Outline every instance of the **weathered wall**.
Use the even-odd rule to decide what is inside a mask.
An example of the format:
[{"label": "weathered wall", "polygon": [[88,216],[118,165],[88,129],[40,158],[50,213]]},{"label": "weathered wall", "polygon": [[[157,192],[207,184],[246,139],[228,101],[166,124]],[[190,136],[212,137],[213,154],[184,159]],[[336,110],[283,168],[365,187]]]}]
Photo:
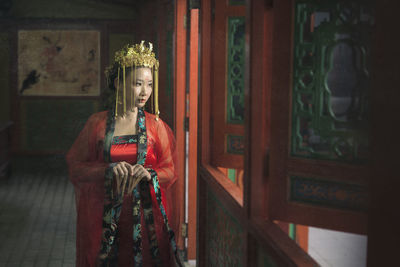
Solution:
[{"label": "weathered wall", "polygon": [[[90,114],[104,109],[102,97],[89,98],[79,97],[60,98],[38,97],[32,98],[20,97],[13,93],[16,75],[11,72],[16,71],[12,66],[17,66],[16,62],[11,62],[17,48],[15,43],[17,31],[22,24],[39,29],[43,19],[48,19],[50,25],[69,30],[69,26],[88,28],[95,27],[101,31],[102,39],[100,46],[101,62],[108,64],[112,59],[115,52],[127,43],[137,42],[144,38],[155,43],[158,51],[158,25],[173,25],[173,15],[169,24],[156,19],[158,10],[158,0],[150,1],[134,1],[135,7],[131,4],[113,4],[109,1],[91,0],[39,0],[35,1],[21,0],[7,0],[11,8],[4,8],[5,5],[0,5],[0,18],[13,27],[0,27],[0,61],[3,66],[0,69],[0,122],[10,120],[15,122],[13,134],[13,152],[17,153],[40,154],[64,153],[70,146]],[[164,113],[166,118],[172,118],[173,102],[166,104],[165,98],[160,105],[165,110],[169,110],[171,114]],[[166,76],[160,80],[160,91],[165,87]],[[108,94],[103,80],[101,88],[103,96]],[[172,70],[172,57],[169,56],[170,64],[162,64],[166,70],[166,66]],[[172,71],[169,78],[169,91],[172,91]],[[170,46],[172,56],[172,42]],[[103,66],[100,71],[104,71]],[[169,94],[171,99],[173,94]]]}]

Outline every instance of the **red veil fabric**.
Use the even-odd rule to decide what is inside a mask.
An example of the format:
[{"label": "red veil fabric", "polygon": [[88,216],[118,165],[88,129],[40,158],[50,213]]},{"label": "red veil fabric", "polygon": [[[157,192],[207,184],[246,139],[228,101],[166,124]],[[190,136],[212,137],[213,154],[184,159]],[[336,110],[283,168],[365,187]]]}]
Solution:
[{"label": "red veil fabric", "polygon": [[[106,129],[107,111],[92,114],[66,156],[70,179],[74,186],[77,212],[76,267],[86,267],[95,266],[96,259],[99,252],[102,233],[102,222],[104,199],[104,174],[110,163],[104,161],[104,140]],[[153,114],[145,112],[146,126],[148,141],[146,162],[144,167],[154,169],[157,173],[161,188],[164,193],[167,214],[171,228],[177,233],[180,220],[179,197],[179,191],[177,185],[177,174],[175,142],[174,136],[170,128],[161,119],[157,120]],[[155,215],[155,225],[161,227],[162,218]],[[129,223],[128,217],[121,214],[121,224]],[[132,234],[129,239],[120,239],[120,246],[122,250],[127,245],[121,244],[127,240],[129,244]],[[143,231],[143,249],[147,246],[145,231]],[[124,204],[123,213],[129,210],[129,206]],[[154,204],[156,203],[153,190],[152,195]],[[143,251],[144,263],[147,253]],[[136,162],[136,154],[131,162]],[[161,239],[160,252],[163,247]]]}]

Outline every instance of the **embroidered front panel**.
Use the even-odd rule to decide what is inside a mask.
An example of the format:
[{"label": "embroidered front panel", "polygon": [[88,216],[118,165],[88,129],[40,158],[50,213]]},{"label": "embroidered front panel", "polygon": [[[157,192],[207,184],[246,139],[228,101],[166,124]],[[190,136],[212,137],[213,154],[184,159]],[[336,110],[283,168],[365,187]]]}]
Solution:
[{"label": "embroidered front panel", "polygon": [[114,136],[113,139],[112,144],[115,145],[126,144],[137,143],[138,141],[138,135],[124,135],[122,136]]}]

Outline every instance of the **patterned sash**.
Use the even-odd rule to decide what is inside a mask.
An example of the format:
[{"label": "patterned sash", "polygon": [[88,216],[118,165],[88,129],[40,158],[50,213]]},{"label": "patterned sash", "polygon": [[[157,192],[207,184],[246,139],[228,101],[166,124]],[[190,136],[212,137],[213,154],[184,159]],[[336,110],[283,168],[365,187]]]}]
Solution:
[{"label": "patterned sash", "polygon": [[[111,163],[105,174],[105,193],[103,217],[103,228],[100,252],[98,259],[100,266],[118,266],[118,243],[116,239],[118,232],[117,224],[120,216],[124,191],[117,195],[113,190],[113,174],[112,169],[116,163]],[[141,240],[141,213],[140,206],[142,202],[143,213],[146,225],[148,229],[148,235],[153,266],[163,266],[161,259],[155,229],[149,181],[142,180],[133,190],[132,194],[133,208],[133,235],[134,247],[133,247],[135,267],[140,267],[143,265]],[[178,266],[182,266],[181,262],[178,255],[173,230],[169,227],[168,220],[161,199],[161,193],[157,173],[153,169],[147,168],[151,176],[154,189],[158,205],[163,217],[166,228],[168,232],[171,246]],[[147,153],[147,136],[144,110],[140,108],[138,111],[138,134],[137,138],[138,144],[138,150],[137,163],[144,166]],[[107,122],[104,151],[104,158],[106,162],[111,162],[110,152],[115,128],[115,121],[113,112],[109,112]],[[170,263],[164,263],[165,267]]]}]

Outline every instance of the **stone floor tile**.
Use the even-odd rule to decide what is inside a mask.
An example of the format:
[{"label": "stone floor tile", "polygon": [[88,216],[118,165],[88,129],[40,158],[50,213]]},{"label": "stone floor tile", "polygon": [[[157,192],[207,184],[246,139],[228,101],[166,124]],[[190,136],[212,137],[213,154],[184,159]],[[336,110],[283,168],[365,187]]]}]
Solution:
[{"label": "stone floor tile", "polygon": [[49,262],[48,267],[62,267],[63,265],[63,261],[61,260],[52,260],[50,261]]},{"label": "stone floor tile", "polygon": [[33,267],[35,264],[33,260],[28,261],[28,260],[25,259],[21,264],[20,267]]}]

